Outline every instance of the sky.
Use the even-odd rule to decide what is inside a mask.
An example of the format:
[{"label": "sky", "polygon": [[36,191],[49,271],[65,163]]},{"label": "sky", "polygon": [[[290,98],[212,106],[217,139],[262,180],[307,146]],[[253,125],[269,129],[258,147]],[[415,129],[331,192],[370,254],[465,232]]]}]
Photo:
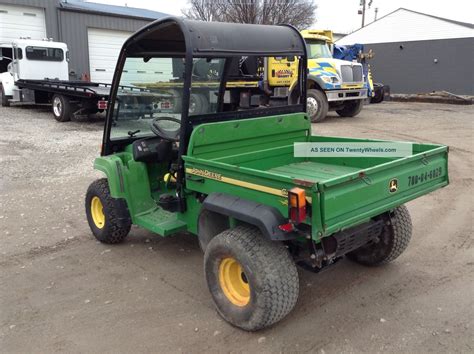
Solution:
[{"label": "sky", "polygon": [[[371,8],[366,13],[366,25],[374,20],[375,12],[376,7],[378,11],[377,17],[379,18],[401,7],[441,17],[464,22],[474,23],[474,0],[451,0],[447,1],[439,0],[373,0]],[[330,29],[336,32],[345,33],[349,33],[357,29],[361,26],[361,16],[357,13],[360,6],[360,0],[316,0],[317,7],[316,12],[316,22],[313,28],[326,29]],[[117,5],[144,8],[179,16],[182,15],[181,10],[187,6],[188,0],[93,0],[93,2],[97,2]]]}]

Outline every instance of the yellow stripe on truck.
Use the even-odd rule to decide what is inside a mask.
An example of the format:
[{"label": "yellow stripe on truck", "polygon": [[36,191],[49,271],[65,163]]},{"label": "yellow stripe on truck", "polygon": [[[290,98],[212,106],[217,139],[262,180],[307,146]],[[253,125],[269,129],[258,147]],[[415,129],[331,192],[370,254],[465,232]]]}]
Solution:
[{"label": "yellow stripe on truck", "polygon": [[[210,171],[193,168],[186,168],[186,173],[211,179],[219,181],[225,183],[241,187],[258,191],[269,194],[275,195],[281,197],[287,197],[288,193],[286,189],[278,189],[249,182],[244,181],[226,177],[221,174]],[[308,202],[311,203],[312,199],[311,197],[307,197]]]}]

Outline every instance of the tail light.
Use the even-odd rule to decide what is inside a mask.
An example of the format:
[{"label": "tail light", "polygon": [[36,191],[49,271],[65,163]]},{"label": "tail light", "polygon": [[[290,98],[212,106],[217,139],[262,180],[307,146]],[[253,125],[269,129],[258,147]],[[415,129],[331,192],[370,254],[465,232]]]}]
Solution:
[{"label": "tail light", "polygon": [[97,103],[97,108],[100,110],[106,110],[108,105],[108,102],[105,100],[99,100]]},{"label": "tail light", "polygon": [[291,189],[288,193],[289,217],[292,223],[297,224],[301,223],[305,220],[306,216],[306,199],[305,190],[297,187]]}]

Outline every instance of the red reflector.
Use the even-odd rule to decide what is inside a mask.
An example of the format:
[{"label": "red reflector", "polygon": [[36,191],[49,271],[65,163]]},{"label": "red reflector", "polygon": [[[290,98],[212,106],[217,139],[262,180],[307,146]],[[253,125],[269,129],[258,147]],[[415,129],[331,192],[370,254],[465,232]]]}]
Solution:
[{"label": "red reflector", "polygon": [[97,106],[99,110],[106,110],[107,108],[107,104],[109,103],[105,100],[100,100],[97,102]]},{"label": "red reflector", "polygon": [[284,231],[285,232],[290,232],[294,230],[294,225],[291,223],[286,223],[288,224],[283,224],[278,226],[280,230]]},{"label": "red reflector", "polygon": [[292,222],[296,224],[298,224],[304,221],[306,217],[306,211],[305,207],[299,208],[292,207],[289,211],[289,217]]}]

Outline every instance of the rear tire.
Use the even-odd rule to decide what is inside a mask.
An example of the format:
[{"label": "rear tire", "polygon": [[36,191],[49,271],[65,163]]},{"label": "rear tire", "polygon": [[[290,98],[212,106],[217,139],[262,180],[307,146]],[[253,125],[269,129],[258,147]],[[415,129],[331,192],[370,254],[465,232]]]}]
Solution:
[{"label": "rear tire", "polygon": [[412,224],[409,212],[405,205],[403,205],[396,208],[391,216],[391,224],[385,226],[379,238],[377,243],[373,242],[373,241],[366,245],[347,254],[347,257],[351,260],[360,264],[368,266],[379,266],[391,262],[401,255],[408,245],[412,234]]},{"label": "rear tire", "polygon": [[131,228],[131,221],[128,209],[126,203],[123,199],[115,199],[110,194],[107,178],[95,180],[89,187],[86,194],[85,204],[87,219],[90,227],[97,240],[103,243],[112,244],[121,243],[127,236]]},{"label": "rear tire", "polygon": [[71,119],[71,105],[68,98],[66,96],[55,94],[52,98],[52,111],[55,119],[59,122],[63,122],[70,121]]},{"label": "rear tire", "polygon": [[1,105],[4,107],[9,107],[10,105],[9,99],[13,98],[10,96],[5,95],[4,89],[2,84],[1,86],[0,84]]},{"label": "rear tire", "polygon": [[343,108],[339,110],[336,110],[337,114],[342,117],[353,117],[359,114],[362,109],[364,103],[363,100],[358,99],[360,100],[354,100],[345,102]]},{"label": "rear tire", "polygon": [[207,284],[219,313],[225,320],[235,326],[248,331],[255,331],[270,326],[284,318],[293,308],[297,301],[299,290],[299,281],[296,267],[286,248],[281,243],[268,240],[255,227],[242,225],[224,231],[212,239],[206,248],[204,264]]},{"label": "rear tire", "polygon": [[375,83],[374,86],[374,96],[370,99],[370,103],[374,103],[374,104],[383,102],[384,96],[384,89],[383,84]]},{"label": "rear tire", "polygon": [[322,122],[326,117],[328,112],[329,106],[326,96],[322,91],[315,89],[309,89],[307,92],[307,111],[312,123]]}]

